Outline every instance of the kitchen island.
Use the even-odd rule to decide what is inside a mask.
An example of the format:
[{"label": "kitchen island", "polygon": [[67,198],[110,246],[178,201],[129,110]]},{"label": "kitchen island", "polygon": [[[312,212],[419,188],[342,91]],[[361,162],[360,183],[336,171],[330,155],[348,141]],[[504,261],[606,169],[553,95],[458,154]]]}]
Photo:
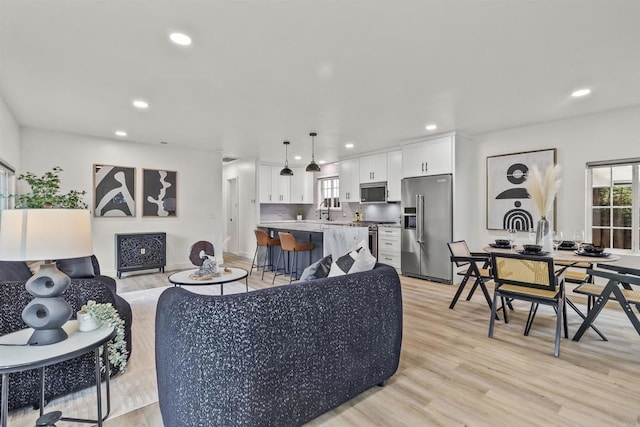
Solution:
[{"label": "kitchen island", "polygon": [[[364,226],[352,226],[348,223],[330,222],[319,222],[284,221],[280,222],[266,222],[258,224],[258,228],[262,229],[268,233],[270,237],[278,238],[278,232],[289,232],[299,241],[310,241],[316,246],[308,255],[305,253],[298,256],[298,273],[309,265],[327,255],[331,254],[334,260],[346,253],[361,241],[368,242],[368,228]],[[274,265],[280,252],[280,247],[273,247],[269,255]]]}]

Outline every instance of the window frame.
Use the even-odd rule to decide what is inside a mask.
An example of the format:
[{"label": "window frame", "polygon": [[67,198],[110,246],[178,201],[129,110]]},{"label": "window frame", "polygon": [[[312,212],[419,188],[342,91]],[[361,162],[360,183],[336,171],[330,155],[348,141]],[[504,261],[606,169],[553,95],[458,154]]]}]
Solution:
[{"label": "window frame", "polygon": [[619,229],[627,229],[627,227],[615,227],[612,215],[614,207],[614,194],[613,189],[615,186],[610,173],[610,202],[608,206],[610,217],[608,226],[595,226],[599,229],[609,229],[609,245],[611,250],[616,252],[632,254],[636,254],[640,253],[640,158],[634,158],[630,159],[625,159],[606,161],[591,162],[587,163],[585,174],[586,174],[586,202],[585,217],[586,231],[589,237],[585,236],[588,241],[592,240],[594,227],[593,222],[593,214],[594,210],[593,199],[593,170],[600,168],[607,168],[611,169],[617,167],[631,166],[632,173],[631,187],[632,191],[631,229],[631,248],[627,249],[623,248],[613,248],[614,230]]},{"label": "window frame", "polygon": [[16,194],[16,182],[15,169],[10,166],[5,162],[0,160],[0,196],[0,210],[9,209],[13,209],[15,205],[15,197],[12,196]]},{"label": "window frame", "polygon": [[[325,210],[328,208],[323,205],[324,198],[322,196],[323,191],[322,184],[324,182],[331,181],[338,185],[334,187],[332,184],[331,188],[336,196],[332,198],[332,206],[328,209],[331,211],[343,211],[342,204],[340,200],[340,181],[339,176],[326,176],[328,177],[317,178],[317,187],[318,201],[316,205],[318,210]],[[340,206],[333,206],[333,201],[336,200]]]}]

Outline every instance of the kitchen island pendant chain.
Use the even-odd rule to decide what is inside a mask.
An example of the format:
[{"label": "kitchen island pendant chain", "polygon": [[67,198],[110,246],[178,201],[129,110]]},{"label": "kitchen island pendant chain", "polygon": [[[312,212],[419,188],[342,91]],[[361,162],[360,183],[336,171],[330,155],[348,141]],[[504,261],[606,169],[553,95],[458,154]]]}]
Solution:
[{"label": "kitchen island pendant chain", "polygon": [[313,132],[309,134],[312,138],[312,160],[306,168],[306,172],[320,172],[321,170],[317,163],[315,162],[314,143],[314,139],[316,135],[317,137],[317,133]]}]

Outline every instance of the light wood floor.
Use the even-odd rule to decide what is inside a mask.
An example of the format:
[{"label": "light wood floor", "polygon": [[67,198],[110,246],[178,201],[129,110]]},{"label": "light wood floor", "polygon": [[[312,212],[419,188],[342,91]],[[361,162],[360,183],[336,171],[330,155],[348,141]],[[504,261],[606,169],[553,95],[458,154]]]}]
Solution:
[{"label": "light wood floor", "polygon": [[[453,311],[447,307],[457,288],[401,276],[404,311],[404,330],[400,368],[383,388],[375,387],[311,422],[311,426],[415,426],[432,425],[463,426],[529,425],[622,426],[640,425],[640,338],[616,303],[605,309],[596,322],[610,340],[604,343],[591,330],[578,342],[562,339],[560,358],[553,357],[554,314],[551,308],[541,307],[529,337],[522,336],[528,308],[526,304],[516,302],[509,323],[497,322],[494,339],[487,338],[489,310],[480,292],[470,301],[461,300]],[[140,410],[109,420],[105,426],[159,426],[160,420],[158,404],[154,404]],[[166,285],[166,274],[132,276],[119,280],[119,292]],[[255,271],[249,279],[249,287],[259,289],[271,286],[271,274],[267,273],[263,282]],[[225,265],[249,268],[250,260],[226,254]],[[569,311],[570,338],[581,324],[578,315]],[[584,299],[568,291],[572,300],[584,310]],[[277,284],[286,281],[278,276]]]}]

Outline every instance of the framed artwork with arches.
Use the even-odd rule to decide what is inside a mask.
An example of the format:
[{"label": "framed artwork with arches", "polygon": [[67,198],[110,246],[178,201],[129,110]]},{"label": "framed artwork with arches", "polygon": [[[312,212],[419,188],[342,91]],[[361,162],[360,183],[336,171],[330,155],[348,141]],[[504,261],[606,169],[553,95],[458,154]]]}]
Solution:
[{"label": "framed artwork with arches", "polygon": [[[536,164],[543,175],[547,167],[556,164],[557,149],[548,149],[498,155],[487,157],[486,166],[487,179],[486,184],[487,203],[486,216],[487,229],[498,230],[515,229],[521,231],[526,231],[535,227],[540,217],[525,187],[528,172],[532,165]],[[551,218],[547,218],[553,227],[555,223],[556,209],[556,204],[554,200],[554,207]]]}]

